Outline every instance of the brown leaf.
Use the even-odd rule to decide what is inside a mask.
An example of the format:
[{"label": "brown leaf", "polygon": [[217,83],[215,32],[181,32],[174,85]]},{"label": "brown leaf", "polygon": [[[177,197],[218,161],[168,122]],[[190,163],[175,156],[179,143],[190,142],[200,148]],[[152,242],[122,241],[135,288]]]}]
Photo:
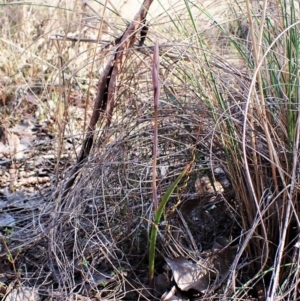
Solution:
[{"label": "brown leaf", "polygon": [[179,288],[183,291],[187,291],[193,289],[199,292],[203,292],[208,288],[210,280],[210,276],[208,270],[194,263],[193,263],[182,257],[176,257],[178,258],[170,259],[166,258],[167,263],[171,268],[173,273],[174,279]]},{"label": "brown leaf", "polygon": [[201,258],[196,264],[182,257],[178,257],[173,259],[165,259],[172,270],[174,279],[178,286],[183,291],[187,291],[191,289],[204,293],[209,287],[212,280],[221,279],[227,273],[230,266],[234,260],[236,253],[236,247],[232,246],[228,246],[228,241],[224,238],[220,238],[215,243],[212,249],[206,251],[201,254]]},{"label": "brown leaf", "polygon": [[38,292],[35,288],[27,287],[21,287],[17,289],[13,289],[9,294],[8,293],[5,299],[7,301],[39,301],[40,299]]},{"label": "brown leaf", "polygon": [[39,103],[39,102],[38,98],[34,95],[30,93],[29,93],[25,95],[25,100],[30,103],[34,105],[38,105]]},{"label": "brown leaf", "polygon": [[171,301],[176,299],[177,300],[178,300],[175,295],[176,289],[176,288],[174,285],[170,291],[163,294],[161,298],[161,301]]}]

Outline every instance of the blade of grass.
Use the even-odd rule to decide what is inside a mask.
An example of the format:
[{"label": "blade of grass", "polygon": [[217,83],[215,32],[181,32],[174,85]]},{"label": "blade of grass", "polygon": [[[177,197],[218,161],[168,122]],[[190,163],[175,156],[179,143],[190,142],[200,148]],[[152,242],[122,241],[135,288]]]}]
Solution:
[{"label": "blade of grass", "polygon": [[187,174],[190,168],[190,164],[188,164],[185,168],[178,176],[171,186],[170,185],[165,193],[162,198],[154,217],[154,219],[151,230],[150,242],[149,253],[149,282],[150,286],[153,286],[154,275],[155,259],[155,251],[157,235],[158,230],[158,226],[160,222],[162,214],[167,203],[171,196],[171,195],[174,191],[183,177]]}]

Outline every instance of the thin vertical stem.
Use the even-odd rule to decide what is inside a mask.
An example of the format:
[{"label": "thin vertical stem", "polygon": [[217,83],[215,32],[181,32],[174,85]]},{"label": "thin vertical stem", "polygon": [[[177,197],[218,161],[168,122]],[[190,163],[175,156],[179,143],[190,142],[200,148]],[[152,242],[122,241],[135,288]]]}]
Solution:
[{"label": "thin vertical stem", "polygon": [[153,171],[152,182],[153,200],[155,212],[156,212],[158,207],[157,188],[156,180],[157,180],[157,163],[158,141],[158,107],[160,94],[159,77],[159,49],[158,42],[157,40],[154,49],[153,59],[152,76],[152,80],[154,92],[154,126],[153,149]]}]

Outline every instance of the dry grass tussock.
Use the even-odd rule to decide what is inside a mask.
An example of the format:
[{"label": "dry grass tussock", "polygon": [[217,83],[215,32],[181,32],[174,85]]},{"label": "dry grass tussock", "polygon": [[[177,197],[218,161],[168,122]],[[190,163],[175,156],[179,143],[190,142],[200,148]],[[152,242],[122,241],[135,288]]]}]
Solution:
[{"label": "dry grass tussock", "polygon": [[[210,300],[295,300],[299,298],[299,198],[299,135],[299,26],[294,18],[298,8],[291,3],[272,2],[265,8],[261,2],[232,3],[224,1],[224,16],[210,4],[176,3],[172,16],[167,10],[155,18],[150,13],[147,20],[148,29],[145,41],[141,45],[139,23],[131,23],[127,29],[124,21],[111,12],[103,18],[88,6],[79,7],[77,2],[66,9],[25,5],[3,5],[0,14],[3,25],[0,40],[2,50],[1,69],[1,103],[2,128],[6,131],[19,120],[21,108],[30,121],[50,124],[56,151],[55,182],[43,200],[20,212],[16,225],[1,229],[0,264],[6,274],[2,286],[10,283],[26,287],[35,287],[40,297],[46,300],[144,300],[155,299],[170,300],[162,294],[173,291],[173,299]],[[154,43],[157,39],[159,43],[160,67],[159,71],[160,97],[158,112],[157,190],[159,201],[187,165],[191,166],[169,198],[158,228],[154,289],[148,282],[149,239],[154,216],[152,183],[154,115],[152,73]],[[66,140],[78,138],[73,150],[73,165],[61,173],[58,164],[65,149]],[[178,278],[188,276],[187,268],[200,270],[204,276],[191,280],[193,289],[186,292]],[[89,119],[94,117],[98,99],[101,105],[95,129]],[[25,96],[19,97],[16,92],[20,86],[26,86]],[[29,93],[35,97],[32,109],[27,106]],[[135,34],[137,38],[134,44],[127,43]],[[136,29],[127,37],[131,24]],[[14,212],[8,207],[4,207],[4,213]],[[171,287],[177,282],[176,293]]]}]

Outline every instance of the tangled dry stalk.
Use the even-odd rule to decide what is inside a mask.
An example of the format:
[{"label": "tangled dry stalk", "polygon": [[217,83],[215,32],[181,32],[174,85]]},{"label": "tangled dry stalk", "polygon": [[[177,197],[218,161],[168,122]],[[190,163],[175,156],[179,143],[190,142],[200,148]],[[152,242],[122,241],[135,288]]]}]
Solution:
[{"label": "tangled dry stalk", "polygon": [[[228,21],[228,28],[211,16],[218,36],[207,39],[200,29],[203,13],[209,11],[185,1],[187,14],[170,17],[171,26],[163,33],[155,29],[156,22],[146,23],[147,11],[152,2],[146,0],[136,16],[111,48],[104,48],[107,61],[101,73],[90,121],[75,164],[65,172],[60,184],[41,199],[32,199],[28,207],[10,207],[7,201],[1,204],[4,213],[18,212],[16,225],[1,231],[1,268],[6,271],[7,283],[14,279],[23,286],[33,287],[48,300],[84,299],[89,300],[126,300],[172,298],[210,300],[214,299],[253,300],[296,300],[299,296],[298,288],[299,280],[299,175],[299,66],[299,23],[296,19],[293,3],[285,6],[275,0],[271,9],[265,4],[247,2],[247,8],[231,6],[236,15],[235,21]],[[151,75],[153,48],[157,39],[160,58],[159,83],[161,89],[157,119],[153,105],[153,86]],[[154,222],[153,187],[157,188],[158,203],[188,164],[191,168],[176,185],[166,204],[162,220]],[[150,228],[154,223],[157,231],[154,289],[150,289],[148,270]],[[157,154],[153,149],[153,129],[158,131]],[[179,288],[173,290],[170,280],[172,273]],[[67,121],[62,113],[55,121],[60,125]],[[153,178],[153,160],[156,156],[156,177]],[[181,35],[181,40],[173,40],[174,34]],[[65,106],[65,115],[72,107]],[[60,135],[61,145],[66,137]],[[58,73],[63,75],[63,64]],[[135,42],[138,32],[141,40]],[[191,282],[182,284],[182,278]]]}]

